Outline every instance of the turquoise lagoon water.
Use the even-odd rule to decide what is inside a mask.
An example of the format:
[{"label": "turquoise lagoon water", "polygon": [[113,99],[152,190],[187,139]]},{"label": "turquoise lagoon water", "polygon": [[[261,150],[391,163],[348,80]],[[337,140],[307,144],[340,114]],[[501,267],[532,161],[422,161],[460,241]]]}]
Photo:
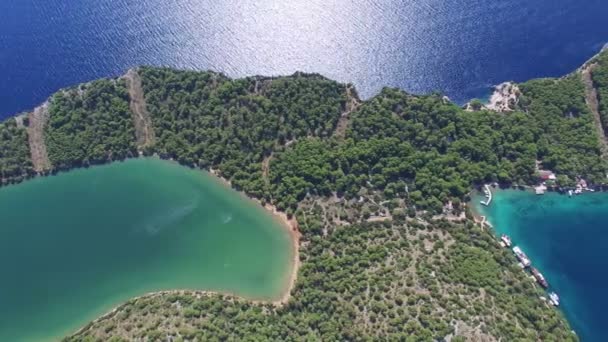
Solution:
[{"label": "turquoise lagoon water", "polygon": [[0,342],[33,342],[56,341],[128,299],[152,291],[178,289],[193,289],[223,291],[257,299],[276,299],[285,292],[292,269],[293,249],[289,232],[261,207],[207,174],[158,159],[137,159],[123,162],[72,171],[55,176],[35,179],[21,184],[0,189]]},{"label": "turquoise lagoon water", "polygon": [[608,193],[589,193],[571,198],[555,193],[537,196],[529,192],[513,190],[495,192],[493,201],[489,208],[483,207],[475,201],[478,210],[489,219],[497,234],[509,234],[514,243],[522,248],[531,259],[534,266],[542,272],[550,283],[551,289],[560,295],[562,303],[561,307],[573,328],[582,341],[608,341],[608,317],[605,313],[608,303]]}]

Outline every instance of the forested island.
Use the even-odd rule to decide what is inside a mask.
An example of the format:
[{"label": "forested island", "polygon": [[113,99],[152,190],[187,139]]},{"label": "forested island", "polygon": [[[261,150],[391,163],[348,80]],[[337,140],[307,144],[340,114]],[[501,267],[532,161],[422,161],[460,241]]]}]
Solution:
[{"label": "forested island", "polygon": [[298,73],[287,77],[251,77],[236,80],[214,72],[180,71],[166,68],[140,67],[119,78],[98,80],[59,91],[40,107],[0,124],[0,175],[4,186],[37,176],[152,154],[192,167],[211,171],[230,182],[234,188],[295,218],[301,236],[299,249],[301,265],[290,299],[285,305],[254,303],[242,298],[189,292],[156,294],[134,299],[64,340],[69,341],[113,341],[300,340],[382,340],[431,341],[436,340],[577,341],[562,314],[540,299],[544,292],[518,268],[514,256],[499,245],[491,232],[474,223],[466,205],[472,189],[491,182],[506,187],[536,185],[540,168],[556,172],[555,188],[570,187],[582,178],[598,189],[607,186],[608,52],[601,53],[574,73],[558,79],[538,79],[515,85],[507,102],[498,110],[492,110],[475,100],[465,110],[440,94],[414,95],[388,87],[369,100],[361,101],[352,85],[334,82],[319,75]]}]

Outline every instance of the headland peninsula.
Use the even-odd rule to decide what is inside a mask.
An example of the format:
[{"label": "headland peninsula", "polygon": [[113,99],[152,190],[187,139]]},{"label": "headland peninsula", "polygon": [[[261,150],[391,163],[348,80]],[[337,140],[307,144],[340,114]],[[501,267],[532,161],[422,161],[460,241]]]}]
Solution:
[{"label": "headland peninsula", "polygon": [[538,79],[498,89],[509,93],[501,104],[497,96],[491,110],[476,100],[463,109],[439,94],[413,95],[397,89],[386,88],[369,100],[361,101],[352,85],[334,82],[319,75],[298,73],[287,77],[251,77],[236,80],[214,72],[179,71],[166,68],[139,67],[116,79],[102,79],[59,91],[40,107],[0,124],[0,170],[4,186],[34,177],[131,158],[155,155],[194,168],[208,170],[230,182],[231,186],[266,205],[271,205],[297,223],[300,267],[289,299],[281,306],[218,294],[202,296],[194,292],[167,292],[132,299],[64,340],[69,341],[194,340],[403,340],[410,341],[517,340],[578,341],[563,314],[540,299],[544,291],[518,268],[514,255],[500,246],[492,232],[475,223],[467,205],[472,189],[494,182],[506,187],[539,185],[539,169],[554,172],[554,189],[575,187],[583,179],[590,188],[601,190],[607,186],[606,133],[608,126],[608,54],[604,51],[573,73],[557,79]]}]

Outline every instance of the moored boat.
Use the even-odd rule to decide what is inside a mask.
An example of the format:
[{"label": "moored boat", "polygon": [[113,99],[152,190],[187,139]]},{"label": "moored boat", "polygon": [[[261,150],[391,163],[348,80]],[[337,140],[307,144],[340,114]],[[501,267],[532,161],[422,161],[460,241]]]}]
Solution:
[{"label": "moored boat", "polygon": [[551,292],[549,295],[550,300],[551,304],[555,306],[559,306],[560,302],[559,296],[554,292]]},{"label": "moored boat", "polygon": [[531,265],[531,261],[530,260],[524,252],[517,246],[516,245],[513,249],[513,251],[518,259],[523,265],[524,267],[528,267]]},{"label": "moored boat", "polygon": [[534,277],[539,284],[544,288],[548,288],[548,283],[542,274],[536,268],[532,267],[531,270],[531,272]]},{"label": "moored boat", "polygon": [[511,247],[512,243],[510,237],[504,234],[501,237],[501,241],[503,242],[506,247]]}]

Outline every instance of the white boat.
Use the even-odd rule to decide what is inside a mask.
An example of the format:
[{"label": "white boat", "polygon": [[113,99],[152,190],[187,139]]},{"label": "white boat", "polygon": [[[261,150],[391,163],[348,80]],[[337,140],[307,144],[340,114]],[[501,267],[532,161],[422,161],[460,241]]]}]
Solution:
[{"label": "white boat", "polygon": [[524,252],[517,246],[516,245],[513,249],[513,251],[518,259],[524,266],[524,267],[528,267],[531,265],[531,261],[530,260]]},{"label": "white boat", "polygon": [[551,304],[555,306],[559,306],[560,302],[560,298],[559,297],[555,292],[551,292],[549,295],[550,300]]},{"label": "white boat", "polygon": [[485,206],[489,206],[492,200],[492,194],[490,189],[488,185],[486,183],[483,190],[485,195],[485,202],[484,200],[480,201],[481,204]]},{"label": "white boat", "polygon": [[548,288],[549,284],[548,283],[540,271],[533,267],[531,267],[531,272],[534,277],[540,285],[544,288]]},{"label": "white boat", "polygon": [[502,242],[504,243],[506,247],[510,247],[512,244],[512,242],[509,236],[503,234],[501,237]]}]

